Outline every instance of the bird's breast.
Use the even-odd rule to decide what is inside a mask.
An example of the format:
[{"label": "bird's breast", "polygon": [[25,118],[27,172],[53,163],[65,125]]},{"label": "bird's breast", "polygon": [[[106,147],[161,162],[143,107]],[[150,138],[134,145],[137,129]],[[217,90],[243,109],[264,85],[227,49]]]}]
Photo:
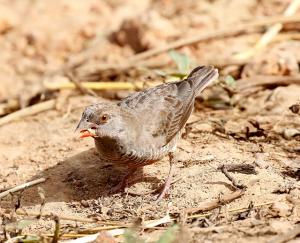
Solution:
[{"label": "bird's breast", "polygon": [[176,142],[175,139],[166,145],[161,147],[150,146],[144,143],[134,145],[129,147],[123,146],[121,142],[117,140],[109,138],[101,139],[97,138],[99,139],[95,139],[95,146],[99,153],[101,159],[111,162],[118,167],[139,167],[151,164],[161,159],[170,152],[173,152],[176,146]]},{"label": "bird's breast", "polygon": [[122,147],[120,144],[116,139],[106,137],[104,138],[96,138],[95,141],[95,146],[100,155],[101,158],[105,160],[112,161],[118,160],[120,158],[122,151]]}]

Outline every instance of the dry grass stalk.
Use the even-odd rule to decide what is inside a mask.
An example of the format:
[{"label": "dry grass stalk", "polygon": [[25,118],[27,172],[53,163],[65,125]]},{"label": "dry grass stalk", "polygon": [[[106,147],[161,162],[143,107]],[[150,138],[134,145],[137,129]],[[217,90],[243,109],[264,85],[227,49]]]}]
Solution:
[{"label": "dry grass stalk", "polygon": [[0,194],[0,199],[10,194],[18,191],[23,190],[29,187],[45,182],[46,180],[45,178],[41,178],[39,179],[25,183],[12,188],[5,191],[1,193]]},{"label": "dry grass stalk", "polygon": [[[283,24],[279,22],[277,23],[276,23],[268,29],[256,44],[253,48],[244,52],[240,53],[235,56],[236,59],[241,59],[239,60],[247,59],[255,55],[256,52],[262,49],[268,45],[277,35],[281,30],[283,28]],[[293,0],[289,5],[283,14],[283,16],[288,17],[294,15],[297,11],[300,5],[300,0]]]},{"label": "dry grass stalk", "polygon": [[160,47],[143,52],[136,55],[130,58],[128,62],[135,62],[150,58],[157,55],[168,51],[172,49],[176,49],[185,46],[194,44],[202,41],[206,41],[210,39],[214,39],[236,35],[242,33],[248,32],[254,28],[257,28],[277,23],[281,23],[281,24],[285,23],[300,22],[300,15],[295,15],[293,16],[283,16],[269,17],[264,19],[256,20],[251,22],[229,27],[222,29],[209,32],[195,36],[177,40],[165,46]]},{"label": "dry grass stalk", "polygon": [[186,209],[186,212],[189,213],[194,213],[200,211],[209,211],[219,207],[223,205],[227,204],[240,197],[243,195],[245,191],[243,190],[236,190],[235,192],[221,196],[217,199],[211,200],[206,202],[202,202],[199,207],[194,208],[190,208]]},{"label": "dry grass stalk", "polygon": [[54,100],[49,100],[44,102],[36,104],[14,112],[1,118],[0,121],[0,126],[13,121],[29,116],[34,115],[41,112],[55,108],[55,105],[56,101]]},{"label": "dry grass stalk", "polygon": [[[162,83],[163,82],[146,82],[148,83],[142,82],[133,82],[135,83],[127,82],[81,82],[81,86],[85,88],[96,90],[129,90],[142,89],[146,87],[153,87]],[[72,89],[76,88],[76,87],[73,82],[54,82],[52,83],[44,83],[45,87],[49,90],[68,89]]]},{"label": "dry grass stalk", "polygon": [[300,75],[292,76],[283,76],[261,75],[258,75],[254,76],[250,77],[252,78],[247,78],[239,80],[238,79],[237,85],[237,89],[240,93],[246,90],[251,88],[263,86],[263,87],[268,86],[276,86],[285,85],[296,84],[300,84]]}]

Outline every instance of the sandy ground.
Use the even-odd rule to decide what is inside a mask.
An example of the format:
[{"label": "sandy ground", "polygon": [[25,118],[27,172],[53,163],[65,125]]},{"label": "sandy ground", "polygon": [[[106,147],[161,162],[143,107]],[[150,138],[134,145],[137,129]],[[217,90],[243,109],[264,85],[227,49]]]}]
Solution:
[{"label": "sandy ground", "polygon": [[[291,112],[288,108],[300,101],[300,85],[292,84],[287,86],[261,90],[245,97],[236,95],[226,100],[235,104],[219,109],[211,106],[207,101],[211,95],[219,92],[217,86],[209,88],[196,102],[196,108],[188,123],[187,133],[178,145],[174,182],[167,197],[158,203],[154,202],[157,194],[150,193],[161,186],[168,173],[169,165],[167,158],[143,169],[144,180],[129,186],[123,194],[109,194],[110,189],[122,178],[123,173],[99,160],[92,139],[79,139],[74,130],[84,107],[89,104],[102,101],[115,102],[104,98],[97,98],[72,92],[69,98],[61,99],[66,93],[57,93],[53,96],[58,98],[57,108],[0,126],[0,191],[42,177],[48,180],[39,185],[44,191],[46,202],[43,212],[126,222],[132,222],[140,218],[144,220],[163,218],[168,210],[172,217],[178,218],[185,209],[197,207],[202,202],[211,201],[234,190],[231,183],[221,171],[219,167],[223,165],[251,165],[256,171],[250,174],[240,173],[230,173],[238,183],[247,186],[244,195],[219,209],[213,210],[210,216],[186,220],[182,232],[178,234],[178,242],[272,242],[277,236],[292,230],[300,222],[299,194],[300,135],[290,133],[300,129],[300,116]],[[1,58],[1,100],[5,101],[11,97],[23,97],[23,105],[33,102],[34,88],[40,93],[40,78],[65,65],[67,57],[73,61],[82,58],[80,53],[85,52],[85,44],[95,37],[97,33],[109,32],[104,26],[113,23],[110,31],[116,30],[135,8],[141,15],[147,7],[148,2],[131,1],[117,8],[118,0],[111,3],[92,1],[79,1],[75,4],[69,1],[55,4],[50,1],[37,1],[32,5],[27,1],[1,1],[0,10],[7,14],[9,28],[2,32],[0,46],[6,48]],[[270,15],[269,8],[273,9],[273,14],[280,13],[289,1],[282,1],[277,5],[263,1],[257,8],[254,1],[230,1],[228,8],[223,8],[226,1],[205,1],[191,12],[191,17],[201,13],[202,19],[191,21],[187,14],[193,7],[192,3],[181,6],[177,0],[174,9],[159,9],[160,4],[169,4],[169,1],[153,1],[153,20],[158,13],[162,21],[156,26],[154,21],[144,28],[151,29],[149,36],[142,35],[146,44],[140,43],[141,50],[156,46],[183,33],[178,27],[183,22],[188,35],[198,28],[222,27],[251,16]],[[185,52],[192,53],[195,49],[194,59],[208,60],[222,52],[224,57],[252,44],[257,37],[232,38],[196,45]],[[120,62],[134,52],[134,48],[118,46],[104,39],[102,45],[95,45],[94,53],[87,54],[93,62]],[[29,212],[39,212],[41,201],[36,186],[22,192],[21,207]],[[28,227],[23,232],[38,234],[53,232],[53,220],[41,219]],[[0,213],[7,216],[18,198],[15,196],[3,198],[0,204]],[[95,224],[62,221],[63,231],[70,232],[89,227]],[[165,231],[164,227],[139,233],[147,242],[153,242]],[[247,213],[230,213],[231,209],[250,207]],[[123,96],[123,93],[100,93],[102,97]],[[126,75],[143,80],[145,76],[135,73]],[[102,47],[104,51],[111,50],[111,56],[98,50]],[[159,31],[156,27],[166,26],[166,32]],[[109,17],[112,12],[117,16],[115,22]],[[21,22],[21,13],[27,16],[25,22]],[[35,39],[35,44],[28,44],[30,38]],[[2,216],[2,227],[8,222]],[[22,216],[11,216],[11,222]],[[240,46],[226,45],[240,42]],[[87,64],[80,72],[85,74]],[[65,19],[60,15],[67,10]],[[226,19],[231,12],[237,14]],[[74,17],[78,17],[78,23],[74,24]],[[59,28],[67,28],[62,33]],[[49,18],[54,23],[49,25]],[[210,55],[204,54],[209,49]],[[157,42],[152,41],[159,36]]]}]

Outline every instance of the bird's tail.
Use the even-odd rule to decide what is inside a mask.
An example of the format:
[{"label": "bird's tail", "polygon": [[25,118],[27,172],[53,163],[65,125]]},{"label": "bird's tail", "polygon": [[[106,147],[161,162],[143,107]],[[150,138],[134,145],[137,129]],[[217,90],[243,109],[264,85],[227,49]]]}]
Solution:
[{"label": "bird's tail", "polygon": [[192,82],[193,86],[194,86],[196,93],[200,92],[209,84],[218,78],[219,74],[218,75],[218,70],[216,69],[212,66],[199,66],[194,69],[191,72],[187,78],[188,81]]}]

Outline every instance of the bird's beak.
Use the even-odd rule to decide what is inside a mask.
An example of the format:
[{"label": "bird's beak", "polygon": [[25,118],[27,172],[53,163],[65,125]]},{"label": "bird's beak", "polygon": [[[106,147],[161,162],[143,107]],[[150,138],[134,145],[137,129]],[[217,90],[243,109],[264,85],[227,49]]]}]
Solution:
[{"label": "bird's beak", "polygon": [[80,132],[80,136],[79,138],[93,137],[97,136],[96,135],[93,129],[88,129],[86,130],[81,130]]},{"label": "bird's beak", "polygon": [[95,124],[88,122],[84,119],[81,119],[76,128],[75,131],[80,131],[80,138],[92,137],[96,137],[95,130],[96,129],[92,129],[95,127]]}]

